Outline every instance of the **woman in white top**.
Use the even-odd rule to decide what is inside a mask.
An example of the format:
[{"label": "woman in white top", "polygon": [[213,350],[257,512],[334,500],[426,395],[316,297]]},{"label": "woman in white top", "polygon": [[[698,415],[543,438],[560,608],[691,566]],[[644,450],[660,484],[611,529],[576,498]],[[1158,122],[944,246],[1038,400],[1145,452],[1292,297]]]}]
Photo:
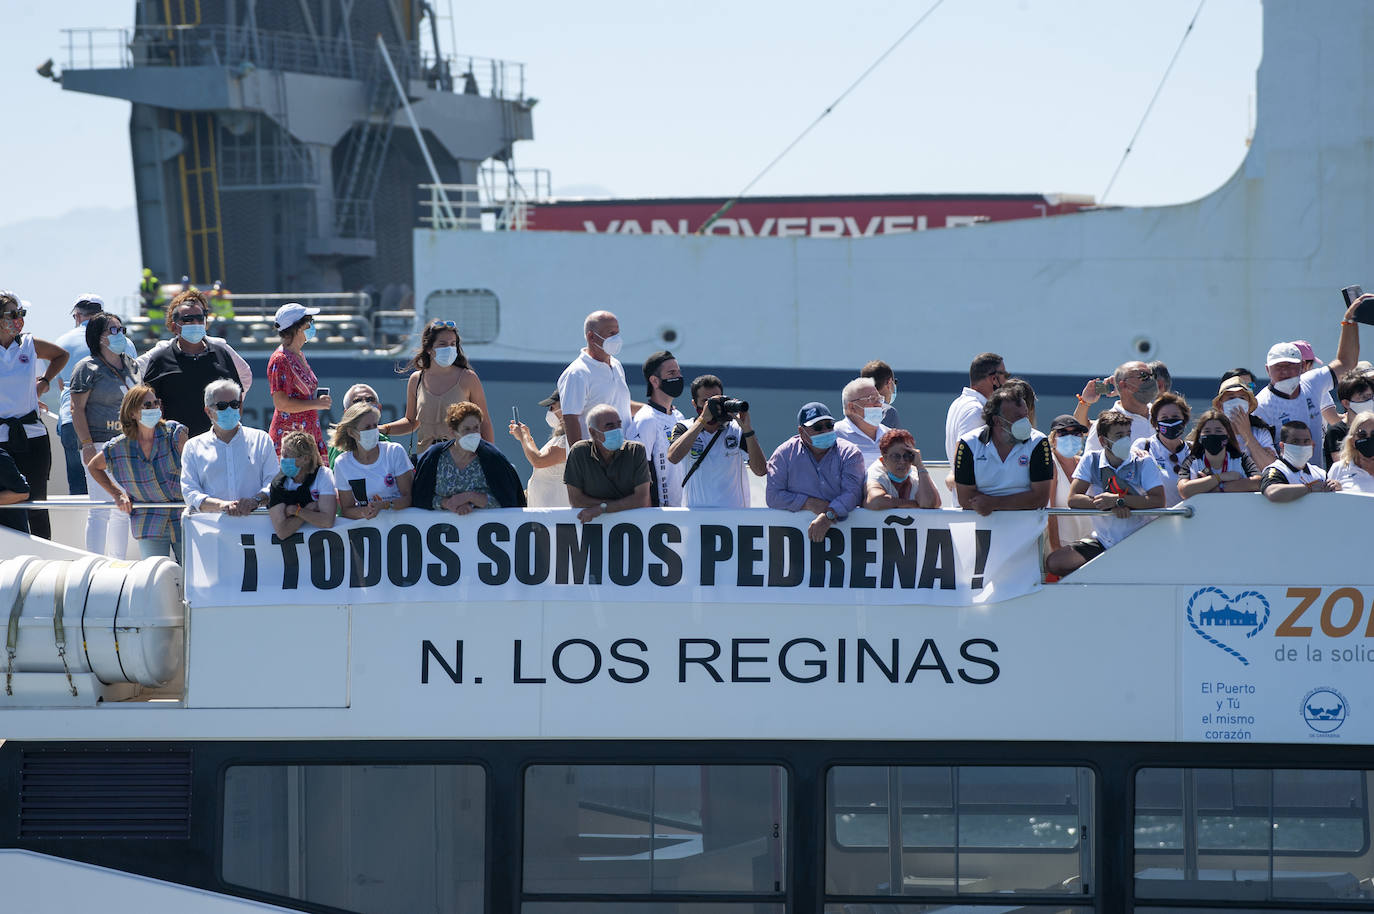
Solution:
[{"label": "woman in white top", "polygon": [[[23,332],[28,307],[12,291],[0,291],[0,448],[8,453],[29,484],[30,501],[46,500],[48,480],[51,469],[51,448],[46,429],[38,415],[39,397],[48,392],[52,381],[67,363],[70,355],[61,347]],[[31,535],[47,539],[51,537],[50,521],[46,510],[31,510],[27,513]],[[49,362],[42,376],[37,368],[40,361]]]},{"label": "woman in white top", "polygon": [[[1054,476],[1052,481],[1050,507],[1067,508],[1074,473],[1084,451],[1086,438],[1089,428],[1074,415],[1064,414],[1053,419],[1049,434],[1050,443],[1053,450]],[[1046,554],[1091,535],[1093,531],[1092,518],[1081,515],[1057,515],[1049,518],[1045,545]]]},{"label": "woman in white top", "polygon": [[1339,484],[1343,492],[1374,495],[1374,413],[1356,414],[1350,424],[1350,428],[1339,452],[1339,458],[1332,466],[1328,474],[1328,479]]},{"label": "woman in white top", "polygon": [[863,507],[870,510],[909,509],[938,509],[941,505],[940,498],[911,433],[906,430],[894,429],[886,432],[878,442],[880,457],[869,466],[867,474]]},{"label": "woman in white top", "polygon": [[540,401],[539,405],[548,407],[544,420],[551,430],[550,438],[541,449],[536,445],[529,427],[513,419],[509,426],[509,433],[518,440],[526,457],[534,469],[527,483],[526,494],[529,507],[560,508],[570,507],[563,474],[568,448],[563,422],[559,391],[555,390],[550,397]]},{"label": "woman in white top", "polygon": [[1178,489],[1178,480],[1187,473],[1189,457],[1185,444],[1184,435],[1191,412],[1189,405],[1181,395],[1171,392],[1166,392],[1158,396],[1150,405],[1150,420],[1157,433],[1149,437],[1133,441],[1133,449],[1147,453],[1156,463],[1164,479],[1165,507],[1174,507],[1181,499]]},{"label": "woman in white top", "polygon": [[269,516],[278,539],[286,539],[306,524],[322,528],[332,527],[335,521],[337,501],[331,469],[322,465],[319,444],[312,432],[301,430],[285,432],[281,440],[279,472],[269,486]]},{"label": "woman in white top", "polygon": [[1187,477],[1180,478],[1178,485],[1179,494],[1185,499],[1207,492],[1254,492],[1259,490],[1259,471],[1249,456],[1243,452],[1230,422],[1220,410],[1207,410],[1198,418],[1198,422],[1189,438]]},{"label": "woman in white top", "polygon": [[400,510],[411,506],[414,470],[403,447],[396,443],[380,440],[379,410],[368,402],[359,402],[349,407],[333,431],[332,445],[340,450],[333,469],[342,516],[352,519],[372,519],[384,510]]}]

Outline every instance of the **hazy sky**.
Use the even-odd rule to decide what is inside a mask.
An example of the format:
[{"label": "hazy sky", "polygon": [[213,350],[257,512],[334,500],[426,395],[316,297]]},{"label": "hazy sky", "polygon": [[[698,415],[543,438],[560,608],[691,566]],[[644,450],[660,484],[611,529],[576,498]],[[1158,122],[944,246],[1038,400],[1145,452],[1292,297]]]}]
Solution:
[{"label": "hazy sky", "polygon": [[[633,196],[730,195],[741,188],[934,2],[930,0],[851,0],[841,12],[834,2],[601,0],[586,4],[532,0],[477,4],[454,0],[456,51],[525,62],[528,94],[537,98],[534,141],[517,146],[517,165],[551,169],[555,191]],[[757,194],[1063,191],[1101,195],[1199,0],[948,0],[851,96],[753,190]],[[122,208],[133,204],[126,103],[65,92],[33,72],[46,57],[66,65],[64,27],[130,25],[133,0],[84,0],[31,4],[0,0],[0,84],[11,140],[0,145],[0,226],[92,206]],[[1195,199],[1220,185],[1240,164],[1249,130],[1260,47],[1260,0],[1209,0],[1165,90],[1109,200],[1116,204],[1163,204]],[[5,286],[6,251],[0,249],[0,286]],[[101,276],[81,288],[123,281]]]}]

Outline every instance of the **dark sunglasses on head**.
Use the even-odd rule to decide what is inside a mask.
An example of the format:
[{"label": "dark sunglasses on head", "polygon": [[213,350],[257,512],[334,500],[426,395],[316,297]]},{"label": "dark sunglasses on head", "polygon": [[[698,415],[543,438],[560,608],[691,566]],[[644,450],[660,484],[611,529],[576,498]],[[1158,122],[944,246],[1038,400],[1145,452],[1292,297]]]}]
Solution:
[{"label": "dark sunglasses on head", "polygon": [[27,309],[21,309],[8,311],[0,314],[0,318],[9,319],[22,319],[26,317],[27,313]]},{"label": "dark sunglasses on head", "polygon": [[214,407],[219,411],[223,411],[227,409],[239,409],[242,401],[238,399],[222,402],[217,402]]},{"label": "dark sunglasses on head", "polygon": [[201,314],[188,314],[174,317],[174,322],[180,324],[202,324],[206,323],[206,317]]}]

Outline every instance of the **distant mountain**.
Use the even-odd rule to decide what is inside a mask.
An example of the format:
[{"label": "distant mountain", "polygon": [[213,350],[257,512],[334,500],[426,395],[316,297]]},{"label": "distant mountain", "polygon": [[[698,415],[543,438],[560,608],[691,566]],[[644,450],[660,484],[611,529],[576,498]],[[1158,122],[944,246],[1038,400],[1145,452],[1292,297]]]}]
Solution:
[{"label": "distant mountain", "polygon": [[142,267],[135,208],[83,208],[52,217],[28,220],[0,226],[0,288],[12,289],[33,305],[27,328],[36,335],[50,340],[71,327],[70,306],[78,295],[89,292],[100,294],[112,310],[122,313],[133,309]]}]

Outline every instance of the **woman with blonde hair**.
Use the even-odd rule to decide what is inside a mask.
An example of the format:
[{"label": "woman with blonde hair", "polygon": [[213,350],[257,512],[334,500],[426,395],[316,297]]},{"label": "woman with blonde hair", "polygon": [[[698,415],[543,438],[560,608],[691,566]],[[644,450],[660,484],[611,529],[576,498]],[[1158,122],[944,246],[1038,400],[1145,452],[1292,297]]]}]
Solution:
[{"label": "woman with blonde hair", "polygon": [[[149,384],[138,384],[130,389],[121,402],[118,420],[122,433],[101,446],[87,466],[92,480],[112,497],[118,510],[129,516],[131,529],[142,558],[174,555],[178,562],[183,561],[180,530],[181,498],[181,456],[189,431],[181,423],[163,418],[161,401]],[[175,506],[165,509],[131,508],[133,503],[165,502]]]},{"label": "woman with blonde hair", "polygon": [[463,402],[449,407],[446,418],[452,440],[438,442],[425,451],[417,463],[413,496],[414,506],[429,510],[446,510],[463,516],[475,509],[527,506],[526,496],[515,469],[499,450],[480,436],[484,412],[474,403]]},{"label": "woman with blonde hair", "polygon": [[410,507],[413,477],[413,469],[404,448],[398,444],[381,440],[378,424],[381,412],[368,402],[358,402],[349,407],[333,431],[332,448],[339,451],[332,470],[341,514],[352,519],[372,519],[382,510],[398,510]]},{"label": "woman with blonde hair", "polygon": [[268,508],[273,528],[279,538],[283,539],[295,533],[305,524],[323,528],[332,527],[335,521],[337,500],[333,476],[329,468],[322,465],[319,442],[310,431],[297,430],[288,432],[281,438],[279,472],[270,485]]},{"label": "woman with blonde hair", "polygon": [[1351,493],[1374,495],[1374,413],[1360,413],[1354,415],[1350,422],[1350,427],[1339,451],[1339,458],[1332,466],[1328,474],[1329,480],[1340,484],[1340,491]]}]

